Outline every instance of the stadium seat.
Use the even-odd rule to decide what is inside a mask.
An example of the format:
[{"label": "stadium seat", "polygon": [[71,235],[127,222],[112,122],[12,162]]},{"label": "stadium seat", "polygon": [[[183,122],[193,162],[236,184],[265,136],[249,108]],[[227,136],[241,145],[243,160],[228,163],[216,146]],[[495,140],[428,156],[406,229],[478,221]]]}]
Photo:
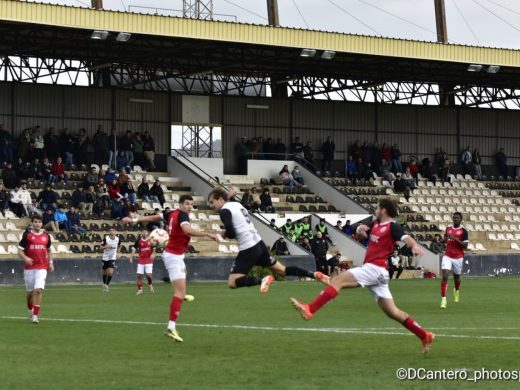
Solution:
[{"label": "stadium seat", "polygon": [[231,253],[227,246],[223,244],[220,244],[218,248],[221,253],[227,254]]},{"label": "stadium seat", "polygon": [[18,249],[17,245],[9,244],[11,245],[8,245],[7,253],[8,252],[10,254],[16,254],[18,253]]},{"label": "stadium seat", "polygon": [[300,205],[299,207],[299,211],[302,212],[307,212],[309,211],[307,207],[304,205]]}]

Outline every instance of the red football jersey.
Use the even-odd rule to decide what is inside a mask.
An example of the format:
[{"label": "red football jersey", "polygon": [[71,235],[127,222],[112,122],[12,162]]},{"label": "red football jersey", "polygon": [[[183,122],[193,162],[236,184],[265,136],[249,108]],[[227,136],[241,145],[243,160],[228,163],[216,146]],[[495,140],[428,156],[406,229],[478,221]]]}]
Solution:
[{"label": "red football jersey", "polygon": [[31,265],[24,264],[24,269],[49,269],[49,264],[48,254],[47,252],[51,245],[51,240],[49,235],[44,231],[40,231],[39,233],[29,232],[30,231],[24,233],[20,242],[19,247],[27,256],[33,260],[33,264]]},{"label": "red football jersey", "polygon": [[387,260],[394,250],[395,243],[404,239],[407,235],[402,227],[394,221],[385,222],[383,223],[377,220],[372,223],[369,233],[368,234],[369,240],[364,262],[365,263],[370,263],[384,268],[388,268]]},{"label": "red football jersey", "polygon": [[447,244],[445,255],[453,259],[459,259],[464,257],[464,248],[460,244],[453,240],[447,237],[449,236],[453,236],[459,240],[463,242],[468,242],[468,233],[466,229],[462,226],[456,228],[450,225],[446,229],[445,234],[445,238],[448,238]]},{"label": "red football jersey", "polygon": [[138,250],[138,264],[152,264],[153,262],[152,256],[153,254],[153,248],[149,240],[143,239],[138,239],[134,245],[134,249]]},{"label": "red football jersey", "polygon": [[181,210],[179,208],[168,214],[168,226],[169,240],[167,245],[165,249],[166,252],[179,255],[184,253],[188,248],[190,240],[190,236],[186,235],[182,229],[181,226],[185,224],[190,224],[189,215]]}]

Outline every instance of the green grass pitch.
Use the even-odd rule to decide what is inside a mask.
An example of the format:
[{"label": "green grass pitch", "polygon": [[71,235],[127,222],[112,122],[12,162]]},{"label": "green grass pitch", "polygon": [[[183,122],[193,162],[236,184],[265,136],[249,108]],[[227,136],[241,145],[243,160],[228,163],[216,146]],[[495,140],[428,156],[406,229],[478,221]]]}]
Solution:
[{"label": "green grass pitch", "polygon": [[464,381],[399,381],[396,377],[396,368],[457,369],[475,370],[481,368],[511,370],[520,370],[520,284],[518,279],[509,278],[463,279],[460,304],[452,303],[452,281],[449,286],[448,309],[439,309],[439,280],[392,281],[391,288],[398,305],[426,328],[439,334],[430,354],[423,358],[419,340],[380,312],[369,292],[363,289],[345,290],[309,322],[305,322],[290,305],[289,298],[293,296],[308,301],[323,288],[316,282],[276,282],[267,295],[260,295],[258,288],[230,290],[222,283],[191,283],[187,290],[197,298],[183,305],[178,328],[185,342],[180,345],[163,336],[172,288],[166,283],[157,284],[155,294],[136,296],[134,285],[113,285],[109,293],[102,293],[99,286],[47,286],[39,325],[32,325],[25,317],[24,291],[21,286],[0,288],[0,388],[10,389],[282,389],[493,388],[519,387],[519,383],[510,381],[472,383]]}]

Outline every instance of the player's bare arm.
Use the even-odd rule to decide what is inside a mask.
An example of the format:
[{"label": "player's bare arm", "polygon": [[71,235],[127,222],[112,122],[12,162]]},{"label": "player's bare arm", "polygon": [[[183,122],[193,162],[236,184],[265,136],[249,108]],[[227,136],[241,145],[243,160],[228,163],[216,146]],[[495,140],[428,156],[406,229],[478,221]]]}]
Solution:
[{"label": "player's bare arm", "polygon": [[213,240],[218,241],[218,234],[213,233],[199,230],[193,228],[188,224],[183,224],[181,227],[184,233],[190,236],[195,237],[208,237],[212,239]]},{"label": "player's bare arm", "polygon": [[366,225],[360,225],[356,230],[356,235],[358,240],[363,240],[367,239],[368,235],[368,233],[367,233],[370,229],[370,227]]},{"label": "player's bare arm", "polygon": [[47,253],[49,264],[48,270],[51,272],[53,272],[54,271],[54,267],[52,255],[52,251],[49,249],[48,248]]},{"label": "player's bare arm", "polygon": [[424,254],[423,250],[414,239],[410,236],[406,236],[403,241],[407,247],[409,247],[414,255],[416,256],[420,256]]}]

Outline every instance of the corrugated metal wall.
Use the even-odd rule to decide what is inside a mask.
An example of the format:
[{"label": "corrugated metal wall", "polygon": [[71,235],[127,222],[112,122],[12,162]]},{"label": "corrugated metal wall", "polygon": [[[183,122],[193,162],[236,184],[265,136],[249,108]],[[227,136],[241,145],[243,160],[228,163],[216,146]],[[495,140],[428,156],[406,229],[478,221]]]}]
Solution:
[{"label": "corrugated metal wall", "polygon": [[[415,106],[371,104],[304,100],[260,98],[228,97],[210,97],[210,123],[223,125],[222,151],[226,160],[225,169],[231,172],[235,166],[235,147],[241,136],[280,139],[289,146],[294,137],[299,136],[303,142],[311,141],[319,159],[321,145],[329,134],[336,143],[336,159],[345,159],[347,146],[355,140],[393,144],[397,143],[405,156],[415,155],[420,158],[433,155],[437,148],[442,148],[455,160],[459,149],[467,145],[479,148],[486,164],[494,163],[494,155],[501,146],[505,148],[511,165],[520,165],[520,112],[501,110],[447,108]],[[53,126],[59,129],[67,127],[74,132],[84,126],[91,136],[99,123],[107,130],[114,124],[121,133],[127,130],[138,131],[150,130],[155,140],[158,154],[168,154],[170,146],[170,124],[181,122],[182,96],[158,92],[132,91],[77,87],[26,84],[0,83],[0,121],[18,134],[25,128],[38,124],[45,128]],[[153,100],[152,104],[130,102],[132,98]],[[268,105],[268,110],[246,108],[251,105]]]}]

